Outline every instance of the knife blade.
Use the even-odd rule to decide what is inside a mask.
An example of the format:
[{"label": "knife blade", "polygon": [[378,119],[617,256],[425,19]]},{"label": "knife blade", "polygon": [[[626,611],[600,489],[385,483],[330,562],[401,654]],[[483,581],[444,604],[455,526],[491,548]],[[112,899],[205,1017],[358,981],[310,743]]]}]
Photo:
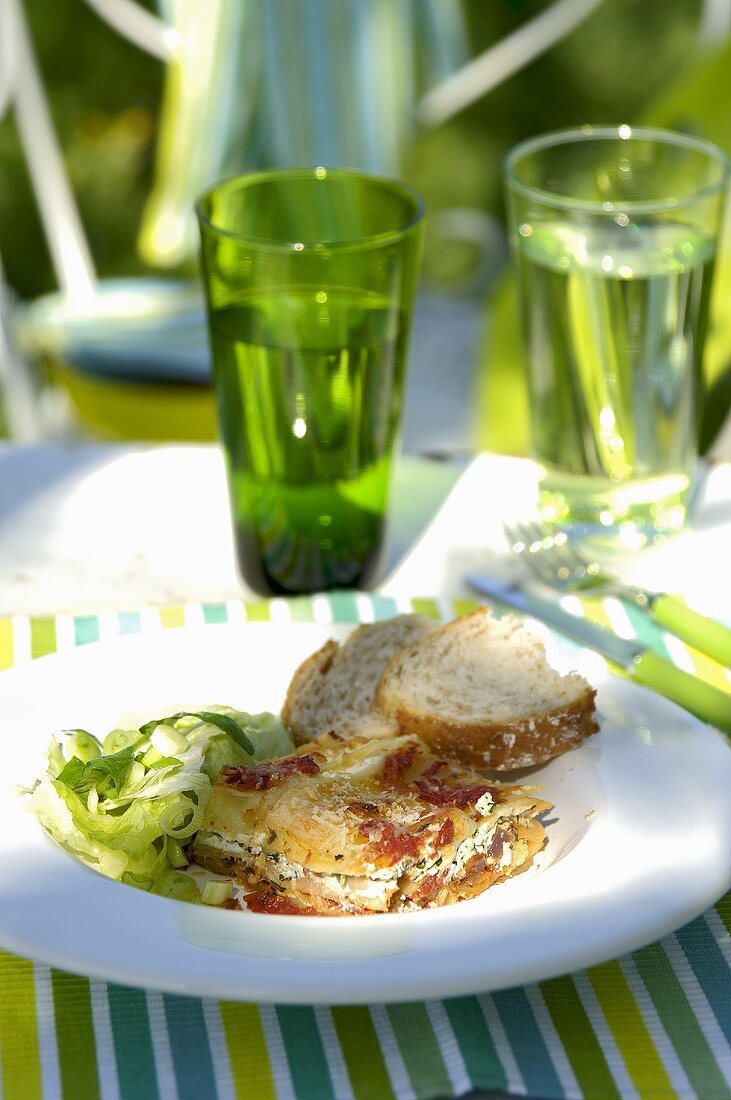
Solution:
[{"label": "knife blade", "polygon": [[727,733],[731,733],[731,694],[716,688],[679,668],[642,643],[621,638],[608,628],[566,611],[560,604],[523,588],[486,576],[471,574],[466,577],[467,583],[478,592],[536,618],[562,634],[599,653],[612,662],[624,668],[633,680],[658,692],[697,716]]}]

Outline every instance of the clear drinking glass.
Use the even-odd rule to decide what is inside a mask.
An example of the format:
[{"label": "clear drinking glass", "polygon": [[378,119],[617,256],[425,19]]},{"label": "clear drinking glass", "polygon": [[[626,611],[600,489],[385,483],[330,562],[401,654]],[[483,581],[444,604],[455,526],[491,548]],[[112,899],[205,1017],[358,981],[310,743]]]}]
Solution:
[{"label": "clear drinking glass", "polygon": [[401,183],[350,171],[319,168],[267,171],[224,182],[204,194],[197,206],[201,234],[203,278],[207,297],[219,433],[224,446],[240,571],[249,585],[260,592],[295,593],[340,587],[368,587],[378,574],[383,545],[393,447],[400,423],[407,342],[421,249],[423,208],[420,198]]},{"label": "clear drinking glass", "polygon": [[541,468],[540,505],[544,519],[634,546],[681,527],[686,517],[697,460],[697,431],[704,396],[701,365],[718,231],[729,173],[727,156],[709,143],[669,131],[630,128],[625,125],[564,131],[540,136],[518,145],[507,157],[505,174],[527,360],[533,451]]}]

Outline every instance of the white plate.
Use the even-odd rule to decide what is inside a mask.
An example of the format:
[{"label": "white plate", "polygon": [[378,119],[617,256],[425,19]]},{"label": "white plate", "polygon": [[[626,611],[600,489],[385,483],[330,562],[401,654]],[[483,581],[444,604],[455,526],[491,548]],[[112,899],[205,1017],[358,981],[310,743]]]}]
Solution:
[{"label": "white plate", "polygon": [[345,1003],[403,1000],[486,991],[542,979],[611,958],[661,937],[709,907],[731,884],[731,751],[721,736],[655,695],[610,676],[587,655],[589,676],[598,687],[603,731],[579,749],[529,773],[556,805],[541,866],[472,900],[443,909],[406,914],[338,918],[288,917],[215,910],[155,897],[105,879],[83,867],[49,841],[9,787],[29,780],[42,768],[49,734],[68,726],[106,732],[122,713],[159,705],[227,703],[249,710],[278,709],[293,668],[328,637],[347,634],[348,627],[255,623],[190,628],[121,638],[45,658],[0,675],[0,725],[3,748],[0,800],[0,946],[12,952],[85,975],[182,993],[266,1002]]}]

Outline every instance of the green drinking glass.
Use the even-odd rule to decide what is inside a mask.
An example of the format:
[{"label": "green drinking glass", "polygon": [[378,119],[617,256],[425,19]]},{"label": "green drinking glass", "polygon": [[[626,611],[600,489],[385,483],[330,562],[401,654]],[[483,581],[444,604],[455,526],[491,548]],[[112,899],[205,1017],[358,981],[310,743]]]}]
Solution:
[{"label": "green drinking glass", "polygon": [[423,202],[402,183],[356,172],[319,168],[264,171],[223,182],[206,191],[197,204],[203,277],[207,300],[219,434],[224,448],[240,574],[259,593],[295,594],[342,587],[368,588],[377,577],[382,560],[392,458],[401,418],[407,343],[422,245]]}]

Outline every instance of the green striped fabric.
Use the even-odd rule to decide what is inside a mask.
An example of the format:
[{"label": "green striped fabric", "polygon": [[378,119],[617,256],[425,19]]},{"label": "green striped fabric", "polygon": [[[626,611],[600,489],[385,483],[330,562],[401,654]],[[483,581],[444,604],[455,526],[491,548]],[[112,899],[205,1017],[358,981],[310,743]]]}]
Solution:
[{"label": "green striped fabric", "polygon": [[[347,1007],[269,1006],[214,1001],[123,987],[61,972],[0,952],[0,1100],[331,1100],[415,1100],[459,1096],[477,1087],[545,1098],[585,1097],[589,1100],[691,1098],[731,1100],[731,893],[712,909],[663,941],[586,971],[521,988],[443,1001]],[[341,593],[331,596],[264,602],[191,605],[134,613],[0,620],[0,670],[62,650],[152,628],[177,629],[236,621],[355,622],[385,618],[409,607],[440,618],[468,611],[466,601],[400,600]],[[727,676],[618,602],[584,602],[585,613],[656,646],[680,664],[729,687]]]}]

